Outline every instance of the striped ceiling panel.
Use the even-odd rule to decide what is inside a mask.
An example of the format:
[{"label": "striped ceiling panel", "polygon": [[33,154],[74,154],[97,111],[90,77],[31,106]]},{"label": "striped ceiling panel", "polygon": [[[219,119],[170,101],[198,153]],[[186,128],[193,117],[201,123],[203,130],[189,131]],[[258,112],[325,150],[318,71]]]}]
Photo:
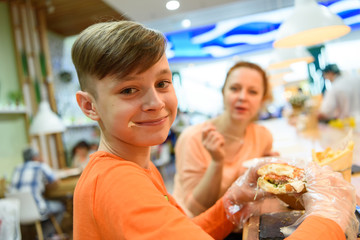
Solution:
[{"label": "striped ceiling panel", "polygon": [[[168,47],[166,53],[170,62],[176,62],[200,60],[225,58],[237,55],[271,48],[278,29],[281,24],[292,12],[294,8],[286,8],[273,11],[219,22],[215,24],[173,32],[165,34],[168,40]],[[321,4],[327,7],[333,12],[339,15],[344,21],[348,25],[352,28],[352,31],[360,29],[360,0],[333,0],[329,1],[322,1]]]}]

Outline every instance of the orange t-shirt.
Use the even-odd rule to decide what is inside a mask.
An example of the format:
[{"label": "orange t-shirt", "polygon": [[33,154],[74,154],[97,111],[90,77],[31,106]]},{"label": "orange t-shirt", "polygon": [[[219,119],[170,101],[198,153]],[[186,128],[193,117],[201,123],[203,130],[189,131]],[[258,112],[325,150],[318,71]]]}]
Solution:
[{"label": "orange t-shirt", "polygon": [[[211,156],[202,143],[202,130],[207,122],[191,126],[185,129],[178,138],[175,148],[176,158],[176,171],[173,196],[189,216],[194,215],[185,207],[191,205],[193,209],[195,207],[201,211],[207,210],[192,197],[192,192],[202,179],[211,161]],[[254,158],[262,157],[270,152],[272,148],[273,139],[270,131],[263,126],[252,123],[246,128],[246,132],[243,140],[243,144],[233,156],[225,158],[220,189],[220,196],[222,196],[237,178],[242,175],[247,170],[243,165],[244,161]]]},{"label": "orange t-shirt", "polygon": [[89,239],[93,240],[102,239],[110,240],[129,239],[135,240],[158,239],[222,239],[232,231],[233,225],[226,217],[222,199],[217,202],[214,207],[193,219],[188,218],[172,196],[167,191],[161,176],[155,166],[151,162],[149,169],[145,169],[134,163],[108,153],[99,151],[91,155],[90,161],[81,176],[75,190],[74,199],[74,239]]},{"label": "orange t-shirt", "polygon": [[285,239],[286,240],[341,240],[345,240],[346,238],[344,233],[340,226],[335,222],[329,219],[324,218],[317,216],[308,216],[303,222],[295,231],[292,235]]},{"label": "orange t-shirt", "polygon": [[[114,155],[104,152],[97,152],[91,155],[91,159],[81,176],[75,190],[74,201],[74,239],[96,240],[101,239],[111,240],[132,239],[132,240],[163,239],[181,240],[186,239],[222,239],[232,231],[233,225],[226,219],[222,198],[212,207],[202,214],[192,219],[187,217],[171,195],[167,192],[160,174],[151,162],[149,169],[144,169],[132,162],[124,160]],[[338,240],[344,240],[345,236],[341,228],[331,220],[315,216],[309,216],[287,240],[296,240],[300,239],[315,240],[325,239]]]}]

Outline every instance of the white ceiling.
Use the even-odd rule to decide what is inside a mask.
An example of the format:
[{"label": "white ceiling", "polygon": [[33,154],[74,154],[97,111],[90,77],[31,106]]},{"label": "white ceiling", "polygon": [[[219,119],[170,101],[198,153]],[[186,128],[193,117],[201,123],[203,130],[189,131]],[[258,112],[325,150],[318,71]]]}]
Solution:
[{"label": "white ceiling", "polygon": [[273,10],[286,7],[292,7],[294,4],[294,0],[179,0],[180,4],[180,8],[174,11],[170,11],[165,8],[166,0],[102,0],[116,10],[125,15],[132,20],[143,23],[148,26],[159,30],[163,32],[169,32],[182,29],[181,21],[186,18],[190,19],[192,23],[192,27],[196,27],[215,23],[224,20]]}]

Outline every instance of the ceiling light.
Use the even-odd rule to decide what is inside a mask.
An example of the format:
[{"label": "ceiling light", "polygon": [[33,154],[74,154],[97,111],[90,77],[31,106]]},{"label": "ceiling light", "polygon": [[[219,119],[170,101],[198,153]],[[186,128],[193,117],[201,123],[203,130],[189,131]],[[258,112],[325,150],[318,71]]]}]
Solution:
[{"label": "ceiling light", "polygon": [[185,28],[189,28],[191,25],[191,21],[188,19],[184,19],[183,21],[182,19],[181,25]]},{"label": "ceiling light", "polygon": [[168,1],[166,4],[166,8],[169,10],[175,10],[179,8],[180,4],[179,2],[175,0],[170,0],[172,1]]},{"label": "ceiling light", "polygon": [[38,112],[37,113],[31,123],[30,128],[30,134],[33,135],[42,135],[56,133],[65,131],[65,126],[59,116],[52,111],[48,102],[49,101],[42,101],[39,106]]},{"label": "ceiling light", "polygon": [[291,64],[303,61],[307,63],[311,63],[315,60],[313,56],[303,47],[300,46],[298,47],[290,49],[288,48],[279,49],[275,49],[272,54],[272,59],[271,57],[270,63],[268,67],[270,69],[279,69],[289,67]]},{"label": "ceiling light", "polygon": [[343,23],[342,19],[338,16],[330,11],[327,7],[318,4],[313,0],[295,0],[295,5],[294,12],[281,25],[278,31],[276,39],[273,45],[276,48],[286,48],[298,46],[310,46],[322,43],[342,36],[350,32],[351,28]]},{"label": "ceiling light", "polygon": [[290,74],[292,72],[290,68],[286,68],[282,69],[279,69],[270,71],[269,76],[269,80],[272,87],[280,86],[285,84],[285,80],[284,79],[285,75]]}]

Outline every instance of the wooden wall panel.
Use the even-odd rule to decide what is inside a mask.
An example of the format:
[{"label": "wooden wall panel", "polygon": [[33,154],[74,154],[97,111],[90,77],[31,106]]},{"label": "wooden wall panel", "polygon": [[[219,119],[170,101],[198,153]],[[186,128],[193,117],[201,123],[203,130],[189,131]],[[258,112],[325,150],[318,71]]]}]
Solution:
[{"label": "wooden wall panel", "polygon": [[38,7],[42,7],[47,9],[46,19],[48,29],[60,35],[65,36],[70,36],[78,34],[83,30],[94,23],[112,20],[121,20],[126,19],[122,14],[114,10],[101,0],[33,0],[34,4]]}]

